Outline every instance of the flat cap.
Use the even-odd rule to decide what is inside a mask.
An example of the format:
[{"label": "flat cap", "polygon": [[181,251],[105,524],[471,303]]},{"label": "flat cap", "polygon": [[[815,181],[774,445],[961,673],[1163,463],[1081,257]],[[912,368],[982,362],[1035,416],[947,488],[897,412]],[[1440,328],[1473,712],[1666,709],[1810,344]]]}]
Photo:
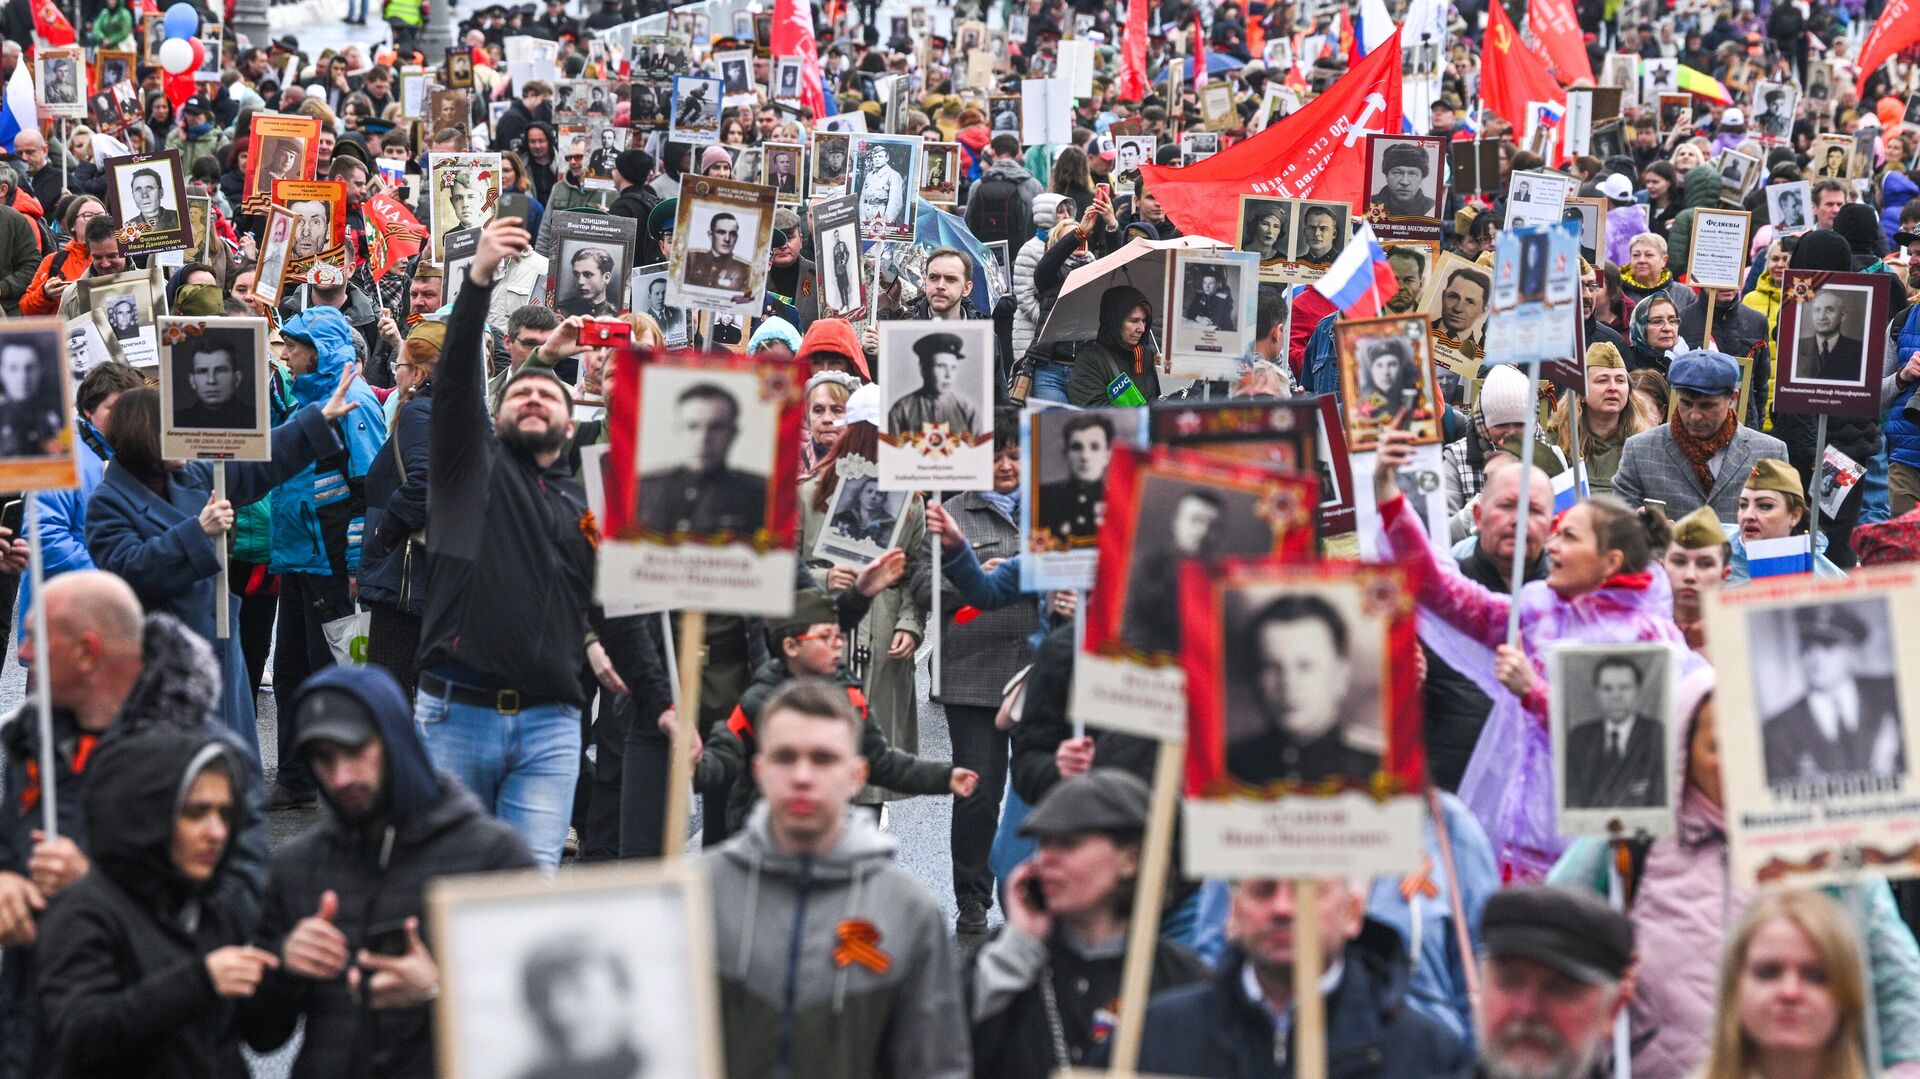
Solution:
[{"label": "flat cap", "polygon": [[1739,365],[1730,355],[1706,349],[1694,349],[1674,359],[1670,366],[1668,380],[1673,390],[1686,389],[1700,394],[1731,395],[1736,391],[1740,378]]},{"label": "flat cap", "polygon": [[1488,899],[1481,924],[1485,952],[1491,958],[1526,958],[1553,968],[1565,976],[1591,985],[1622,980],[1632,961],[1634,931],[1627,918],[1591,895],[1556,887],[1539,885],[1501,890]]},{"label": "flat cap", "polygon": [[1774,458],[1764,458],[1756,463],[1744,485],[1745,489],[1774,491],[1806,498],[1806,491],[1798,472],[1785,461]]},{"label": "flat cap", "polygon": [[1847,606],[1832,605],[1800,608],[1795,613],[1795,625],[1803,645],[1816,641],[1857,645],[1864,642],[1871,634],[1868,625]]},{"label": "flat cap", "polygon": [[1725,529],[1710,505],[1703,505],[1675,523],[1673,527],[1673,541],[1685,550],[1702,550],[1727,544],[1728,540]]},{"label": "flat cap", "polygon": [[1084,774],[1063,780],[1050,789],[1021,825],[1019,831],[1022,836],[1059,836],[1103,832],[1144,832],[1149,812],[1150,792],[1146,783],[1132,773],[1114,768],[1096,768]]}]

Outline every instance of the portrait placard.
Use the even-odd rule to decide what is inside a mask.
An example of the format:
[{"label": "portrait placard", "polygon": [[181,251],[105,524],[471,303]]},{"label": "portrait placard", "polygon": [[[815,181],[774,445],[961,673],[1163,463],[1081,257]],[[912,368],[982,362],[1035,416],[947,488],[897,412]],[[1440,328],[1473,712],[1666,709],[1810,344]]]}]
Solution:
[{"label": "portrait placard", "polygon": [[1351,534],[1356,528],[1356,502],[1353,457],[1348,448],[1337,394],[1320,394],[1313,397],[1318,413],[1316,452],[1316,473],[1319,485],[1319,527],[1322,537]]},{"label": "portrait placard", "polygon": [[797,489],[790,478],[797,473],[804,383],[793,361],[733,354],[637,353],[628,349],[616,357],[618,392],[610,403],[608,525],[600,549],[598,599],[742,614],[784,615],[792,609],[797,537]]},{"label": "portrait placard", "polygon": [[169,459],[270,460],[271,415],[268,405],[267,322],[264,318],[167,316],[159,319],[162,455]]},{"label": "portrait placard", "polygon": [[1693,221],[1687,271],[1688,282],[1697,288],[1741,289],[1744,283],[1752,215],[1744,211],[1729,211],[1699,208]]},{"label": "portrait placard", "polygon": [[1718,674],[1714,701],[1732,874],[1739,886],[1812,886],[1853,881],[1864,868],[1895,880],[1920,874],[1912,807],[1920,786],[1920,640],[1910,619],[1898,616],[1920,602],[1920,571],[1904,566],[1860,569],[1840,578],[1804,574],[1753,581],[1739,588],[1707,590],[1706,625]]},{"label": "portrait placard", "polygon": [[927,142],[922,146],[922,166],[919,185],[919,197],[931,203],[951,206],[957,202],[959,189],[959,144],[948,142]]},{"label": "portrait placard", "polygon": [[1162,740],[1184,738],[1187,712],[1185,671],[1180,665],[1179,567],[1188,559],[1273,556],[1293,561],[1309,561],[1315,551],[1313,478],[1285,475],[1257,464],[1238,463],[1190,450],[1159,447],[1143,453],[1117,446],[1108,467],[1106,514],[1100,533],[1096,586],[1088,596],[1084,648],[1076,657],[1070,716],[1091,726]]},{"label": "portrait placard", "polygon": [[289,265],[297,223],[294,214],[285,207],[270,205],[262,234],[260,263],[255,285],[256,294],[276,306],[290,283]]},{"label": "portrait placard", "polygon": [[1497,193],[1500,173],[1499,146],[1497,140],[1451,142],[1452,172],[1452,187],[1462,195],[1491,195]]},{"label": "portrait placard", "polygon": [[427,905],[434,930],[433,949],[442,973],[435,1008],[436,1044],[444,1074],[483,1079],[508,1079],[560,1069],[560,1075],[607,1071],[609,1060],[635,1062],[631,1073],[718,1079],[724,1074],[713,953],[713,923],[706,879],[696,862],[677,863],[627,864],[574,869],[557,879],[535,872],[438,878],[430,886]]},{"label": "portrait placard", "polygon": [[351,254],[345,244],[347,211],[344,181],[297,181],[275,180],[271,190],[273,203],[292,211],[294,224],[287,264],[287,273],[296,282],[303,281],[314,265],[324,263],[337,267],[344,273],[350,269]]},{"label": "portrait placard", "polygon": [[1798,90],[1792,82],[1754,82],[1749,127],[1763,145],[1773,145],[1787,141],[1791,133],[1797,109]]},{"label": "portrait placard", "polygon": [[187,199],[187,214],[189,229],[193,241],[188,250],[188,260],[214,264],[216,246],[221,242],[211,226],[213,212],[211,196],[189,195]]},{"label": "portrait placard", "polygon": [[477,251],[482,228],[456,230],[444,236],[443,301],[449,306],[456,301],[467,280],[467,271]]},{"label": "portrait placard", "polygon": [[994,432],[994,346],[991,323],[983,320],[905,320],[880,323],[877,380],[885,413],[881,422],[879,462],[881,490],[986,490],[992,488]]},{"label": "portrait placard", "polygon": [[65,328],[57,317],[0,320],[0,417],[0,482],[17,491],[65,490],[79,486],[72,425],[72,394]]},{"label": "portrait placard", "polygon": [[1099,530],[1105,518],[1106,476],[1115,447],[1144,449],[1148,446],[1146,408],[1086,410],[1052,407],[1031,409],[1022,415],[1021,440],[1022,485],[1027,495],[1022,501],[1021,589],[1032,592],[1060,589],[1084,591],[1093,587],[1098,556]]},{"label": "portrait placard", "polygon": [[680,75],[673,80],[669,133],[670,140],[697,145],[715,145],[719,143],[724,85],[721,79]]},{"label": "portrait placard", "polygon": [[1175,251],[1172,279],[1172,303],[1168,306],[1167,363],[1171,365],[1169,385],[1184,384],[1190,380],[1231,380],[1239,370],[1240,360],[1253,341],[1259,289],[1260,257],[1252,252],[1187,249]]},{"label": "portrait placard", "polygon": [[1444,139],[1425,136],[1368,134],[1366,142],[1366,163],[1369,194],[1366,215],[1377,237],[1383,239],[1413,239],[1438,241],[1442,238],[1439,214],[1447,199],[1442,155]]},{"label": "portrait placard", "polygon": [[1579,245],[1581,257],[1593,264],[1598,264],[1597,253],[1606,251],[1606,222],[1610,204],[1606,198],[1569,197],[1564,201],[1563,220],[1579,220]]},{"label": "portrait placard", "polygon": [[1287,272],[1291,251],[1291,244],[1297,200],[1264,196],[1242,195],[1240,199],[1241,214],[1237,246],[1239,250],[1254,253],[1258,259],[1263,278],[1268,277],[1278,280]]},{"label": "portrait placard", "polygon": [[635,313],[648,315],[660,326],[668,348],[686,348],[688,341],[688,321],[686,309],[668,302],[668,264],[663,262],[635,268],[629,276],[629,310]]},{"label": "portrait placard", "polygon": [[144,254],[187,249],[195,245],[191,219],[185,211],[185,186],[179,149],[109,158],[105,162],[109,211],[120,224],[119,234],[123,253]]},{"label": "portrait placard", "polygon": [[1318,280],[1344,249],[1350,233],[1350,208],[1344,203],[1302,199],[1297,206],[1290,259],[1294,265],[1288,267],[1283,279],[1302,282]]},{"label": "portrait placard", "polygon": [[630,130],[602,120],[596,120],[589,126],[586,141],[589,151],[582,174],[582,186],[589,190],[614,191],[614,178],[618,157],[628,146]]},{"label": "portrait placard", "polygon": [[1556,220],[1545,225],[1510,227],[1496,235],[1492,306],[1500,315],[1501,332],[1486,341],[1486,362],[1523,364],[1574,358],[1582,313],[1580,283],[1579,221]]},{"label": "portrait placard", "polygon": [[1816,180],[1827,178],[1845,180],[1852,175],[1849,160],[1852,155],[1852,139],[1845,135],[1823,135],[1816,140],[1810,151],[1809,170],[1806,174]]},{"label": "portrait placard", "polygon": [[247,214],[265,214],[267,206],[272,202],[272,183],[283,180],[309,180],[314,178],[318,152],[319,118],[304,115],[259,114],[252,118],[248,139],[247,172],[242,211]]},{"label": "portrait placard", "polygon": [[1443,399],[1456,406],[1465,404],[1468,381],[1477,375],[1485,350],[1485,328],[1492,301],[1493,275],[1489,269],[1451,253],[1444,253],[1434,271],[1428,275],[1427,287],[1417,310],[1431,316],[1432,342],[1437,366],[1446,369],[1439,374]]},{"label": "portrait placard", "polygon": [[804,147],[796,143],[767,142],[762,146],[765,168],[765,184],[775,189],[777,204],[796,206],[802,204],[805,181]]},{"label": "portrait placard", "polygon": [[686,176],[676,207],[676,220],[669,257],[668,302],[755,317],[760,314],[764,294],[777,193],[770,187],[717,178]]},{"label": "portrait placard", "polygon": [[428,93],[425,134],[429,136],[444,130],[458,131],[463,137],[471,134],[472,114],[472,92],[467,90],[445,89],[434,89]]},{"label": "portrait placard", "polygon": [[106,49],[96,51],[92,72],[94,93],[102,92],[124,83],[132,87],[138,84],[131,78],[137,72],[137,60],[133,51]]},{"label": "portrait placard", "polygon": [[911,241],[914,237],[917,219],[915,202],[923,141],[919,136],[858,134],[851,137],[849,148],[852,173],[851,191],[859,197],[862,237],[868,241]]},{"label": "portrait placard", "polygon": [[1336,353],[1339,361],[1348,443],[1352,453],[1375,451],[1384,432],[1399,422],[1414,435],[1415,445],[1443,442],[1441,420],[1444,410],[1434,378],[1428,316],[1418,314],[1362,320],[1341,320],[1334,325]]},{"label": "portrait placard", "polygon": [[1771,184],[1764,188],[1770,222],[1777,236],[1787,236],[1810,230],[1813,226],[1811,185],[1809,181],[1802,180],[1789,183]]},{"label": "portrait placard", "polygon": [[86,64],[83,50],[77,46],[58,47],[42,46],[36,50],[34,57],[34,85],[38,109],[54,117],[83,118],[86,114]]},{"label": "portrait placard", "polygon": [[1281,401],[1261,400],[1186,402],[1160,402],[1149,409],[1149,444],[1156,446],[1183,447],[1203,454],[1243,462],[1257,463],[1284,473],[1319,476],[1318,404],[1311,396]]},{"label": "portrait placard", "polygon": [[158,362],[158,337],[155,327],[157,317],[165,314],[162,272],[157,267],[144,270],[131,270],[105,278],[85,278],[75,284],[86,286],[85,298],[109,354],[136,368],[156,366]]},{"label": "portrait placard", "polygon": [[751,50],[731,50],[715,52],[712,57],[712,63],[717,66],[723,85],[724,94],[723,102],[726,107],[731,108],[744,104],[749,105],[755,103],[755,85],[753,81],[753,55]]},{"label": "portrait placard", "polygon": [[865,280],[860,244],[858,198],[854,194],[818,200],[811,205],[811,218],[815,234],[814,248],[823,316],[831,317],[857,311],[865,306]]},{"label": "portrait placard", "polygon": [[1717,156],[1714,162],[1722,176],[1721,202],[1733,208],[1737,208],[1743,205],[1746,198],[1765,175],[1764,165],[1758,157],[1727,148]]},{"label": "portrait placard", "polygon": [[619,283],[628,280],[632,268],[638,223],[635,219],[612,215],[562,211],[554,215],[553,245],[547,278],[546,304],[562,317],[577,315],[592,318],[611,318],[621,311]]},{"label": "portrait placard", "polygon": [[90,310],[65,321],[65,328],[69,373],[76,386],[92,368],[113,358],[92,317]]},{"label": "portrait placard", "polygon": [[1508,205],[1504,228],[1511,229],[1530,224],[1552,224],[1561,221],[1565,198],[1574,193],[1572,177],[1563,174],[1546,171],[1516,171],[1510,175],[1508,190]]},{"label": "portrait placard", "polygon": [[1420,866],[1425,763],[1418,675],[1396,659],[1417,649],[1412,597],[1399,567],[1353,563],[1304,564],[1269,559],[1234,559],[1212,567],[1190,560],[1180,569],[1181,655],[1188,692],[1186,799],[1183,816],[1185,870],[1206,877],[1318,877],[1407,872]]},{"label": "portrait placard", "polygon": [[858,569],[896,545],[907,518],[906,507],[913,494],[906,491],[881,491],[876,467],[861,456],[851,454],[838,459],[827,510],[811,553],[812,558]]},{"label": "portrait placard", "polygon": [[1138,187],[1140,165],[1152,163],[1157,145],[1157,139],[1150,135],[1120,135],[1114,137],[1115,162],[1111,172],[1111,181],[1117,194],[1134,194]]},{"label": "portrait placard", "polygon": [[1888,299],[1884,275],[1788,269],[1782,288],[1778,339],[1784,359],[1778,366],[1773,405],[1778,412],[1871,418],[1881,414],[1880,393],[1887,336],[1878,329],[1888,324]]},{"label": "portrait placard", "polygon": [[816,199],[831,198],[849,194],[852,174],[850,163],[850,134],[815,131],[812,135],[812,148],[808,186],[810,197]]},{"label": "portrait placard", "polygon": [[428,185],[431,209],[428,224],[431,243],[428,256],[434,262],[444,262],[444,236],[455,230],[481,227],[493,218],[502,192],[502,157],[496,153],[433,153],[428,155]]},{"label": "portrait placard", "polygon": [[1673,832],[1679,792],[1675,788],[1674,753],[1683,752],[1672,729],[1676,686],[1683,670],[1679,648],[1666,642],[1646,641],[1597,644],[1553,643],[1545,651],[1558,833],[1563,836],[1594,835],[1623,839],[1639,832],[1658,837]]},{"label": "portrait placard", "polygon": [[474,84],[472,50],[465,46],[456,46],[446,49],[443,70],[446,85],[450,88],[459,89],[471,89]]}]

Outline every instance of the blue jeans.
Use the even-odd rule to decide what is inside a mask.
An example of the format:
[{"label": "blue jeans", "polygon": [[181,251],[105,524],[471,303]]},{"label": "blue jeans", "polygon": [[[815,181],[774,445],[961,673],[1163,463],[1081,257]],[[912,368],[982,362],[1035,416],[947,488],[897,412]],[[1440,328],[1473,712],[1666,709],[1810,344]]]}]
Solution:
[{"label": "blue jeans", "polygon": [[368,5],[367,0],[348,0],[349,6],[349,12],[347,18],[351,20],[363,20],[367,18],[367,11]]},{"label": "blue jeans", "polygon": [[416,705],[416,720],[434,766],[457,777],[486,810],[521,833],[540,865],[551,870],[559,865],[570,820],[581,752],[580,712],[577,707],[560,704],[540,705],[509,715],[484,707],[447,701],[420,690]]},{"label": "blue jeans", "polygon": [[1068,403],[1069,399],[1067,391],[1071,373],[1071,365],[1063,363],[1047,362],[1038,364],[1034,370],[1029,394],[1030,398],[1064,403]]}]

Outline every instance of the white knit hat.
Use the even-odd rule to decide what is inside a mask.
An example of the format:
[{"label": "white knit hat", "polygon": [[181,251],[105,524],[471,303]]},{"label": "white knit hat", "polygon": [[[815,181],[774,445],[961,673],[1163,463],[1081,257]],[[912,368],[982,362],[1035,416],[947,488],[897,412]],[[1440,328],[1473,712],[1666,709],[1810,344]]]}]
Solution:
[{"label": "white knit hat", "polygon": [[1507,424],[1524,423],[1529,402],[1529,379],[1518,369],[1509,365],[1500,365],[1491,370],[1483,383],[1478,401],[1480,416],[1489,429]]},{"label": "white knit hat", "polygon": [[847,403],[842,426],[848,426],[857,422],[867,422],[879,426],[881,397],[877,384],[869,383],[858,388],[851,394]]}]

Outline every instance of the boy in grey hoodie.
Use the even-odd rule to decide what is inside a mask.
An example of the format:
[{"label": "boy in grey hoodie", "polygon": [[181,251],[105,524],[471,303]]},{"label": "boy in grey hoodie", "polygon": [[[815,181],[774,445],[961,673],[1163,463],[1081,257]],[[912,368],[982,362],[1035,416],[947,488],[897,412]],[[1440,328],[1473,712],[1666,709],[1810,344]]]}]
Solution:
[{"label": "boy in grey hoodie", "polygon": [[930,893],[891,862],[896,843],[849,806],[866,779],[867,765],[858,748],[861,721],[838,686],[808,678],[789,683],[773,694],[762,709],[754,770],[766,799],[755,808],[744,831],[702,859],[712,892],[723,1029],[729,1079],[876,1079],[887,1076],[962,1079],[970,1074],[969,1044],[954,955],[942,913]]}]

